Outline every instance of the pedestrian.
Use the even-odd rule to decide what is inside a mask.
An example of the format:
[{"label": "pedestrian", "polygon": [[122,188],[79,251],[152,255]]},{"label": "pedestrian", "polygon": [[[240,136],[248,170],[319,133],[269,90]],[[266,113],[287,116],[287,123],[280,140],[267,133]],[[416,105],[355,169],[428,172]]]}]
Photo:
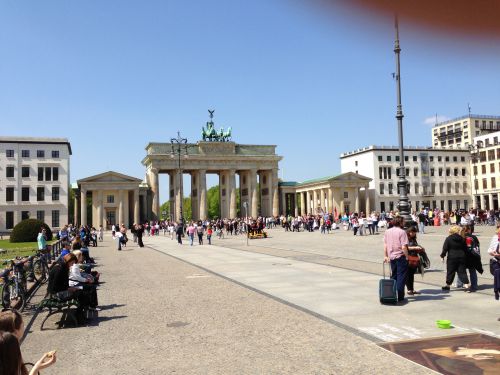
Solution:
[{"label": "pedestrian", "polygon": [[212,226],[210,224],[207,229],[207,236],[208,244],[211,245],[211,239],[213,232]]},{"label": "pedestrian", "polygon": [[[466,244],[466,258],[465,262],[467,270],[469,271],[470,281],[471,285],[470,286],[471,293],[477,291],[478,287],[478,281],[477,272],[483,274],[483,269],[481,260],[480,249],[480,244],[478,238],[472,234],[472,229],[470,225],[466,225],[462,227],[461,235],[465,238]],[[464,284],[459,280],[457,280],[457,287],[461,288]]]},{"label": "pedestrian", "polygon": [[104,230],[102,225],[100,225],[99,232],[98,231],[99,235],[99,241],[102,242],[103,240],[103,238]]},{"label": "pedestrian", "polygon": [[201,221],[199,221],[197,226],[196,229],[197,234],[199,243],[199,245],[203,245],[203,242],[204,228]]},{"label": "pedestrian", "polygon": [[417,227],[411,227],[407,230],[408,242],[408,257],[409,261],[406,281],[407,293],[412,296],[422,294],[414,289],[414,276],[420,266],[419,253],[424,252],[424,248],[420,246],[417,242]]},{"label": "pedestrian", "polygon": [[446,257],[447,268],[446,285],[442,287],[442,290],[447,290],[449,291],[454,279],[456,272],[464,285],[466,292],[470,292],[469,285],[469,279],[466,272],[466,240],[460,235],[461,229],[459,225],[452,225],[449,230],[449,235],[445,240],[442,252],[440,256],[444,264],[445,258]]},{"label": "pedestrian", "polygon": [[427,217],[425,214],[425,212],[423,208],[418,215],[418,219],[419,233],[424,234],[424,230],[426,221],[427,221]]},{"label": "pedestrian", "polygon": [[500,299],[500,251],[499,247],[500,241],[500,224],[497,224],[497,229],[496,233],[491,240],[488,250],[488,254],[491,256],[490,263],[490,273],[492,273],[494,278],[494,291],[495,299],[498,300]]},{"label": "pedestrian", "polygon": [[391,269],[391,278],[396,280],[398,296],[398,301],[400,302],[404,301],[405,293],[405,284],[407,275],[408,265],[407,256],[408,258],[408,237],[405,231],[402,229],[404,225],[404,218],[398,216],[393,219],[393,226],[384,233],[384,262],[389,263],[390,261]]},{"label": "pedestrian", "polygon": [[194,234],[196,230],[196,229],[193,222],[191,222],[187,229],[187,233],[189,237],[190,242],[190,246],[193,246],[194,242]]},{"label": "pedestrian", "polygon": [[351,220],[351,222],[353,229],[354,235],[355,237],[360,226],[360,224],[358,220],[357,216],[353,216]]},{"label": "pedestrian", "polygon": [[144,229],[142,225],[140,224],[139,223],[136,227],[137,242],[140,248],[144,247],[143,240]]},{"label": "pedestrian", "polygon": [[177,236],[177,240],[179,245],[182,245],[182,237],[184,233],[183,227],[182,223],[178,223],[175,230]]}]

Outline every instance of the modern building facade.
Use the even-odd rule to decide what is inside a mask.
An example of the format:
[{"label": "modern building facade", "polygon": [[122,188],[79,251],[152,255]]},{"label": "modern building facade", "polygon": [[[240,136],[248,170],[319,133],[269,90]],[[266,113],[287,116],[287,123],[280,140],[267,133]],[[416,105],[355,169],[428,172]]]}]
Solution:
[{"label": "modern building facade", "polygon": [[69,175],[71,148],[69,141],[64,138],[0,137],[0,231],[4,232],[12,229],[19,222],[28,218],[36,218],[43,221],[53,228],[57,229],[68,222]]},{"label": "modern building facade", "polygon": [[468,146],[473,144],[475,137],[485,135],[493,132],[500,131],[500,116],[472,115],[466,115],[461,117],[460,117],[435,124],[431,130],[432,144],[434,148],[468,148]]},{"label": "modern building facade", "polygon": [[500,186],[497,185],[497,180],[500,184],[500,131],[485,135],[479,136],[474,139],[475,147],[472,152],[471,165],[473,184],[472,182],[473,189],[472,193],[474,197],[475,207],[486,210],[499,210],[499,202]]},{"label": "modern building facade", "polygon": [[[409,197],[413,211],[425,207],[452,210],[460,208],[467,209],[471,207],[470,153],[468,149],[454,149],[419,147],[409,147],[405,150],[405,173],[409,186]],[[399,199],[397,187],[400,160],[398,148],[390,146],[371,146],[341,154],[341,173],[352,172],[371,178],[367,192],[365,188],[361,194],[361,201],[368,199],[371,209],[379,211],[389,211],[396,210]]]}]

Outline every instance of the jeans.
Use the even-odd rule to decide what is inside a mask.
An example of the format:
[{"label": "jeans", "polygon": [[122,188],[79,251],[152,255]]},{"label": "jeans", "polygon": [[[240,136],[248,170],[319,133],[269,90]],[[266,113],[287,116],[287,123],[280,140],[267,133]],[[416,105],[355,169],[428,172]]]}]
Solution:
[{"label": "jeans", "polygon": [[425,226],[423,222],[419,222],[418,227],[419,225],[419,233],[424,234],[424,228]]},{"label": "jeans", "polygon": [[193,246],[194,236],[194,234],[189,234],[190,246]]},{"label": "jeans", "polygon": [[211,245],[211,235],[207,235],[208,244]]},{"label": "jeans", "polygon": [[408,266],[408,261],[404,255],[399,258],[390,261],[392,274],[391,277],[392,279],[396,280],[398,295],[398,301],[403,301],[405,294],[405,285],[407,276]]},{"label": "jeans", "polygon": [[[475,268],[469,268],[470,282],[470,288],[473,290],[477,290],[478,288],[478,281],[477,272]],[[462,282],[459,277],[456,284],[458,289],[463,287],[463,282]]]}]

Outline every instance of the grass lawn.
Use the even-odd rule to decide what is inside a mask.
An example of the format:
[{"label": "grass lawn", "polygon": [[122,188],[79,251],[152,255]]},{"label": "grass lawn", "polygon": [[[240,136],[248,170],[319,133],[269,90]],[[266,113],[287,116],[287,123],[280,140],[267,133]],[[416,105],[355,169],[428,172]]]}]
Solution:
[{"label": "grass lawn", "polygon": [[[33,255],[38,247],[37,242],[30,242],[12,243],[7,240],[0,240],[0,249],[7,251],[0,253],[0,265],[6,261],[11,259],[17,256],[22,256]],[[55,241],[48,241],[49,244]]]}]

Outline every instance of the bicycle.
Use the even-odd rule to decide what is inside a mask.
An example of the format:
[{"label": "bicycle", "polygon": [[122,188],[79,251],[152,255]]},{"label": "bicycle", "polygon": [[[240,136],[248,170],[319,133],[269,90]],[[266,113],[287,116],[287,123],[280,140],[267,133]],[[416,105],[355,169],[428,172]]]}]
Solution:
[{"label": "bicycle", "polygon": [[29,257],[23,260],[15,259],[11,260],[11,267],[5,270],[0,276],[4,281],[1,298],[2,298],[2,305],[4,309],[13,308],[21,312],[24,308],[26,304],[27,294],[27,282],[24,267],[25,263],[29,261]]},{"label": "bicycle", "polygon": [[37,250],[35,257],[36,260],[32,261],[31,266],[32,264],[32,270],[35,280],[41,284],[47,283],[49,272],[49,263],[47,259],[50,255],[44,250]]}]

